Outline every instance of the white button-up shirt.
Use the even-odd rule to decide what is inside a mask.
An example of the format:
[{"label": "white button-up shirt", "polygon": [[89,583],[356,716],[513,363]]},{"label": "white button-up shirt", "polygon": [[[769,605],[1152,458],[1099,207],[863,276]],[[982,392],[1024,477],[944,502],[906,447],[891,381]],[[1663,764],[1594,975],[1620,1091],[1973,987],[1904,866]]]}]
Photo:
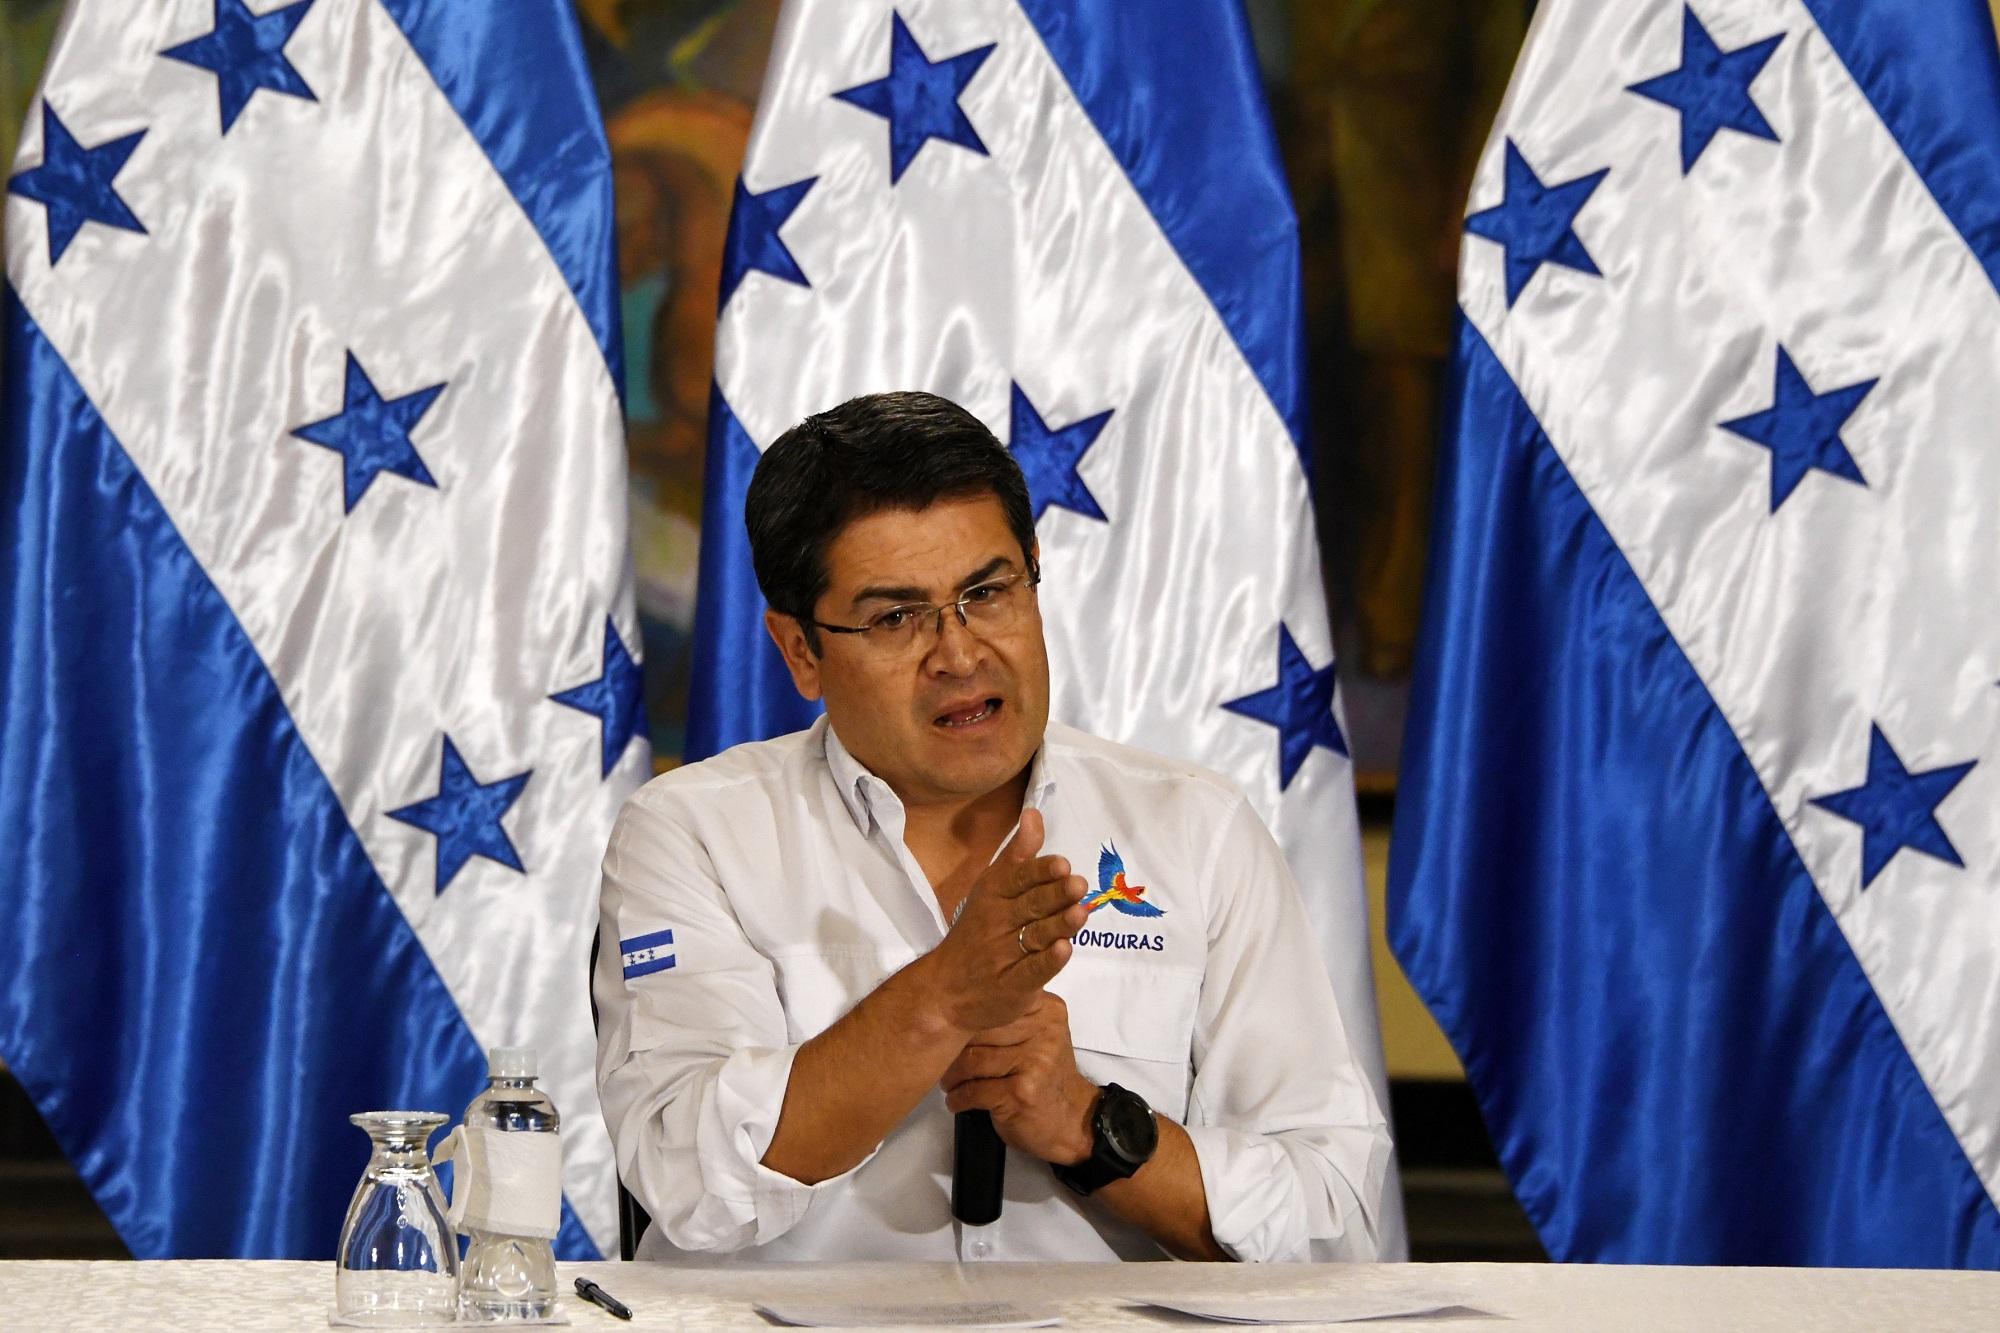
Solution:
[{"label": "white button-up shirt", "polygon": [[[928,880],[904,842],[904,810],[892,790],[849,755],[823,718],[809,730],[727,752],[654,779],[624,805],[605,855],[598,971],[600,1094],[623,1180],[653,1217],[640,1257],[730,1253],[750,1259],[1083,1260],[1162,1258],[1150,1237],[1058,1183],[1046,1164],[1009,1148],[1002,1217],[985,1227],[959,1225],[950,1214],[954,1122],[936,1088],[852,1171],[810,1186],[763,1166],[797,1051],[903,966],[938,945],[948,927]],[[1234,786],[1203,771],[1051,724],[1031,772],[1026,802],[1045,818],[1044,854],[1062,854],[1090,881],[1109,852],[1159,916],[1096,909],[1051,989],[1066,1001],[1078,1068],[1091,1082],[1122,1084],[1186,1127],[1197,1154],[1215,1240],[1240,1260],[1371,1258],[1390,1145],[1384,1117],[1356,1060],[1294,884],[1274,840]]]}]

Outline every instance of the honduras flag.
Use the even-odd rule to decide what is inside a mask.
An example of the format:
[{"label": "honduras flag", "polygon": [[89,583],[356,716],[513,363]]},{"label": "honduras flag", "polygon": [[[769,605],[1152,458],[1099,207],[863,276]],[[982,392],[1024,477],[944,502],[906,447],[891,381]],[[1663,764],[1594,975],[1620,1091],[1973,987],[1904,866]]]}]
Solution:
[{"label": "honduras flag", "polygon": [[595,1103],[585,976],[599,858],[618,804],[645,774],[627,550],[609,160],[571,9],[560,0],[448,5],[415,0],[79,0],[68,11],[6,185],[5,427],[0,445],[0,916],[0,1050],[136,1256],[329,1256],[367,1151],[349,1113],[391,1107],[458,1111],[484,1084],[484,1045],[532,1045],[565,1121],[563,1254],[592,1257],[616,1237],[611,1149]]},{"label": "honduras flag", "polygon": [[[1320,936],[1351,1032],[1385,1105],[1350,762],[1341,723],[1304,449],[1297,230],[1238,0],[1134,4],[1113,0],[795,0],[783,10],[729,230],[712,403],[688,758],[797,728],[811,721],[764,629],[742,518],[758,451],[803,417],[865,392],[923,388],[965,405],[1009,445],[1028,478],[1041,545],[1055,716],[1103,736],[1180,756],[1229,775],[1245,789],[1286,850]],[[1384,1185],[1384,1255],[1405,1251],[1394,1167]]]},{"label": "honduras flag", "polygon": [[1461,265],[1462,319],[1424,633],[1392,865],[1392,941],[1463,1058],[1516,1191],[1556,1259],[1751,1264],[2000,1266],[2000,600],[1993,595],[2000,529],[2000,63],[1985,0],[1544,0],[1473,187]]}]

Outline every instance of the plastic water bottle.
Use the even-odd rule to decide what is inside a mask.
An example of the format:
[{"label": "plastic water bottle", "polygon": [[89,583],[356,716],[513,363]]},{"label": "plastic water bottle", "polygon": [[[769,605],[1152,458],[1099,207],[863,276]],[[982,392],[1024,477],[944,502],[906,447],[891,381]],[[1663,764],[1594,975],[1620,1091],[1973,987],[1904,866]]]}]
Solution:
[{"label": "plastic water bottle", "polygon": [[556,1298],[555,1264],[551,1242],[559,1223],[561,1152],[558,1109],[536,1083],[536,1052],[531,1048],[502,1048],[489,1051],[489,1085],[465,1110],[460,1170],[482,1178],[468,1182],[465,1195],[455,1181],[453,1219],[470,1241],[459,1274],[459,1313],[462,1320],[542,1320],[554,1315]]}]

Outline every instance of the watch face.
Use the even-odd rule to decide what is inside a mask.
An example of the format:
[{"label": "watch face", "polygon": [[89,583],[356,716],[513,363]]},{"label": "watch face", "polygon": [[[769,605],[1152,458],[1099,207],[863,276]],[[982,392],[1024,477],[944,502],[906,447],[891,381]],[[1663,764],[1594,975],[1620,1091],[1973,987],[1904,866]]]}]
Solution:
[{"label": "watch face", "polygon": [[1100,1122],[1107,1146],[1126,1162],[1142,1164],[1150,1159],[1157,1145],[1158,1125],[1150,1109],[1138,1095],[1113,1085],[1106,1089],[1100,1108]]}]

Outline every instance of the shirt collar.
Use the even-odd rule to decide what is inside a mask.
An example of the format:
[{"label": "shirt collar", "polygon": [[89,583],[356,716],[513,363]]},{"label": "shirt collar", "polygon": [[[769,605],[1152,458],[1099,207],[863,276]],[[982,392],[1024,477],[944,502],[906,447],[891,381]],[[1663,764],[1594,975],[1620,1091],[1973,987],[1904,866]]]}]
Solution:
[{"label": "shirt collar", "polygon": [[[844,745],[828,720],[822,718],[820,724],[824,727],[826,760],[844,806],[860,831],[866,835],[891,810],[901,813],[901,803],[890,786],[860,763]],[[1057,785],[1049,761],[1046,734],[1031,763],[1025,800],[1026,807],[1044,810]]]},{"label": "shirt collar", "polygon": [[825,756],[837,790],[846,809],[862,833],[869,833],[874,820],[871,810],[880,802],[898,803],[887,783],[865,768],[845,746],[828,720],[823,717]]}]

